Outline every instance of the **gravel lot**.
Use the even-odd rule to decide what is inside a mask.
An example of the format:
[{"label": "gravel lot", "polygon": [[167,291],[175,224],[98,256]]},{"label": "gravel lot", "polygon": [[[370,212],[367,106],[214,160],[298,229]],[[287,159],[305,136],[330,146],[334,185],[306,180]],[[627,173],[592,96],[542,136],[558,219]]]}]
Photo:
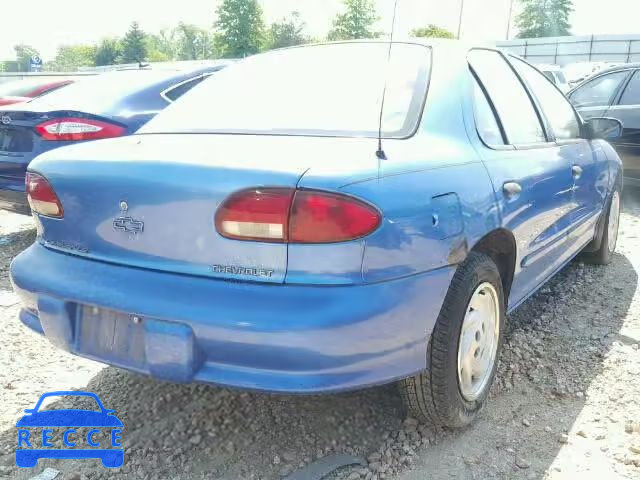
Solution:
[{"label": "gravel lot", "polygon": [[[437,431],[404,416],[399,397],[393,385],[347,395],[297,397],[256,394],[198,385],[175,385],[157,381],[63,353],[21,325],[17,318],[18,308],[8,280],[9,260],[32,242],[35,234],[29,218],[0,213],[0,477],[27,479],[49,466],[61,472],[57,479],[108,478],[279,479],[323,456],[334,453],[351,453],[367,459],[367,466],[341,470],[333,476],[342,479],[389,479],[404,480],[441,479],[640,479],[640,292],[640,194],[627,191],[617,256],[609,267],[593,267],[575,261],[511,316],[498,378],[489,403],[476,424],[462,432]],[[106,470],[96,461],[40,461],[36,469],[18,470],[14,465],[15,423],[25,408],[31,408],[43,391],[78,389],[96,392],[107,408],[113,408],[124,423],[125,464],[121,469]]]}]

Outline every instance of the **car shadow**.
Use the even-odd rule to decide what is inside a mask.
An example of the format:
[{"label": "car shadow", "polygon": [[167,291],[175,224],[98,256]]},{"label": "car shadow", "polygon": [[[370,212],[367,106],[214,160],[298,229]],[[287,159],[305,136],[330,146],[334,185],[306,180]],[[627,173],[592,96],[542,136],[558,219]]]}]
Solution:
[{"label": "car shadow", "polygon": [[22,251],[34,242],[36,234],[35,229],[28,229],[4,234],[0,233],[0,290],[11,290],[9,278],[9,265],[11,260]]},{"label": "car shadow", "polygon": [[[604,359],[614,342],[628,342],[620,332],[638,284],[638,275],[628,258],[618,253],[609,267],[594,267],[574,261],[510,316],[503,357],[489,404],[474,425],[460,432],[437,431],[427,424],[409,428],[403,422],[405,413],[394,384],[347,394],[316,396],[271,395],[202,385],[182,385],[162,382],[112,367],[101,370],[83,389],[97,394],[106,408],[111,409],[124,424],[122,436],[126,459],[123,468],[106,471],[97,460],[41,460],[35,469],[11,469],[11,478],[30,478],[48,466],[67,472],[83,472],[93,479],[117,473],[123,478],[209,478],[276,479],[331,453],[346,453],[366,457],[377,451],[395,457],[396,466],[386,471],[387,478],[422,479],[426,470],[432,479],[478,478],[478,471],[511,472],[514,478],[540,478],[550,469],[562,446],[557,437],[572,428],[585,406],[585,396],[593,379],[602,373]],[[15,427],[0,432],[0,465],[11,465],[17,436]],[[419,469],[407,470],[394,451],[406,448],[419,450],[415,462]],[[53,403],[49,408],[87,408],[87,399],[70,397]],[[519,452],[526,452],[526,473],[514,465]],[[567,365],[579,365],[579,375],[567,376],[565,370]],[[532,424],[523,426],[523,414]],[[578,305],[581,311],[578,319],[574,310]],[[614,291],[615,303],[609,297]]]},{"label": "car shadow", "polygon": [[640,188],[633,188],[629,187],[624,189],[622,197],[622,204],[623,212],[636,217],[640,219]]},{"label": "car shadow", "polygon": [[[594,379],[603,374],[606,357],[620,344],[631,346],[639,341],[621,333],[638,285],[638,274],[627,257],[618,253],[608,267],[586,265],[576,260],[509,316],[509,323],[498,378],[493,387],[491,397],[479,420],[468,429],[441,437],[439,442],[422,453],[416,463],[417,468],[399,476],[397,480],[422,480],[426,471],[430,473],[429,479],[523,478],[532,479],[552,478],[562,469],[558,464],[562,446],[583,439],[564,435],[573,431],[594,437],[593,424],[617,422],[614,412],[594,411],[593,404],[585,411]],[[611,459],[604,461],[596,459],[597,455],[590,450],[580,462],[588,470],[604,469],[602,478],[618,478],[611,469]],[[579,478],[578,471],[562,470],[563,478]],[[602,446],[607,452],[612,442],[603,441],[596,446]],[[585,417],[590,417],[590,427],[584,428]]]}]

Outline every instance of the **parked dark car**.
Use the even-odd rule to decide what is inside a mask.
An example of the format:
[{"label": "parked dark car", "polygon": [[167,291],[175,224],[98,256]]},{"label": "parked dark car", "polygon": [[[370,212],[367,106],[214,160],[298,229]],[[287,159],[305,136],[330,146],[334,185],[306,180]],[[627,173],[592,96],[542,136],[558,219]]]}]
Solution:
[{"label": "parked dark car", "polygon": [[617,66],[600,72],[568,93],[568,97],[584,119],[603,116],[615,118],[621,121],[624,127],[622,136],[611,141],[623,160],[624,168],[624,179],[626,184],[631,186],[640,187],[640,63],[634,63]]},{"label": "parked dark car", "polygon": [[71,79],[58,79],[54,81],[49,77],[32,78],[0,84],[0,106],[8,105],[25,102],[68,85],[75,81]]},{"label": "parked dark car", "polygon": [[213,73],[224,67],[225,63],[216,64],[183,70],[134,70],[118,71],[84,79],[57,91],[23,104],[0,109],[0,208],[27,214],[29,209],[25,191],[25,174],[29,162],[39,154],[55,148],[84,141],[131,135],[172,102]]}]

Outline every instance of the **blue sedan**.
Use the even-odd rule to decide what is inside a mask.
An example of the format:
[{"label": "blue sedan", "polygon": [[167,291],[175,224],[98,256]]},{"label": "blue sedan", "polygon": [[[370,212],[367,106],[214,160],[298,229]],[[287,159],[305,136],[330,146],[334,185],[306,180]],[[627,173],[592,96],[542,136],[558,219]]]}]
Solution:
[{"label": "blue sedan", "polygon": [[172,102],[226,64],[221,62],[208,66],[191,67],[185,70],[129,70],[112,72],[83,80],[20,105],[0,107],[0,208],[22,213],[29,213],[25,190],[25,174],[29,162],[39,154],[55,148],[83,141],[117,137],[132,134]]},{"label": "blue sedan", "polygon": [[466,47],[455,42],[409,43],[390,43],[369,41],[299,47],[257,55],[227,68],[165,110],[133,136],[58,149],[38,157],[30,166],[27,189],[39,232],[36,243],[14,259],[10,270],[14,286],[23,303],[19,319],[57,346],[78,355],[176,382],[203,382],[257,390],[297,393],[337,392],[397,381],[412,414],[452,428],[470,424],[486,399],[495,374],[507,315],[578,254],[597,264],[609,263],[616,247],[622,175],[620,158],[603,138],[620,134],[620,122],[599,117],[584,123],[564,96],[543,74],[522,60],[495,50]]}]

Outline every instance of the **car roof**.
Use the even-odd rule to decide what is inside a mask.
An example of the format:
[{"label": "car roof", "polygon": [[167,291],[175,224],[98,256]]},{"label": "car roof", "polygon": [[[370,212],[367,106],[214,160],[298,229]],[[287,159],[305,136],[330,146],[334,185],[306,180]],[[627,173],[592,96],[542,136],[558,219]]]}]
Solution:
[{"label": "car roof", "polygon": [[17,105],[13,110],[43,111],[58,110],[69,110],[86,112],[101,115],[109,115],[121,110],[124,104],[133,109],[149,108],[148,99],[157,97],[157,102],[162,100],[160,93],[165,90],[184,81],[209,73],[214,72],[226,66],[226,62],[217,62],[206,65],[197,65],[190,68],[132,69],[111,71],[99,75],[83,78],[70,85],[37,98],[31,101]]},{"label": "car roof", "polygon": [[580,83],[570,90],[566,95],[571,95],[572,93],[580,88],[588,82],[603,75],[611,73],[634,69],[640,69],[640,62],[636,62],[632,63],[628,63],[615,66],[604,69],[599,70],[588,76]]},{"label": "car roof", "polygon": [[[485,48],[493,50],[501,50],[494,45],[496,44],[477,42],[470,42],[462,40],[437,38],[405,37],[393,39],[393,44],[416,44],[443,50],[462,51],[467,51],[472,48]],[[361,39],[357,40],[348,40],[328,42],[322,42],[286,47],[281,49],[271,50],[263,53],[293,49],[308,48],[324,45],[341,44],[383,43],[388,45],[390,40],[380,39]]]},{"label": "car roof", "polygon": [[74,80],[63,77],[28,77],[20,80],[13,80],[1,83],[0,84],[0,97],[5,96],[29,96],[27,95],[18,95],[10,92],[21,92],[30,93],[43,87],[59,85],[60,83],[71,82]]},{"label": "car roof", "polygon": [[[510,53],[495,46],[495,44],[479,42],[470,42],[462,40],[451,39],[433,38],[403,37],[392,40],[392,44],[395,45],[407,44],[420,45],[431,48],[434,53],[434,63],[436,56],[440,58],[457,59],[465,58],[470,49],[476,48],[503,52],[505,54]],[[381,39],[362,39],[358,40],[349,40],[329,42],[321,42],[295,46],[272,50],[257,55],[267,55],[273,52],[295,49],[303,49],[326,45],[343,44],[389,44],[389,40]]]},{"label": "car roof", "polygon": [[606,68],[598,71],[593,74],[590,78],[593,78],[600,75],[617,71],[621,71],[631,69],[640,69],[640,62],[635,62],[633,63],[627,63]]}]

